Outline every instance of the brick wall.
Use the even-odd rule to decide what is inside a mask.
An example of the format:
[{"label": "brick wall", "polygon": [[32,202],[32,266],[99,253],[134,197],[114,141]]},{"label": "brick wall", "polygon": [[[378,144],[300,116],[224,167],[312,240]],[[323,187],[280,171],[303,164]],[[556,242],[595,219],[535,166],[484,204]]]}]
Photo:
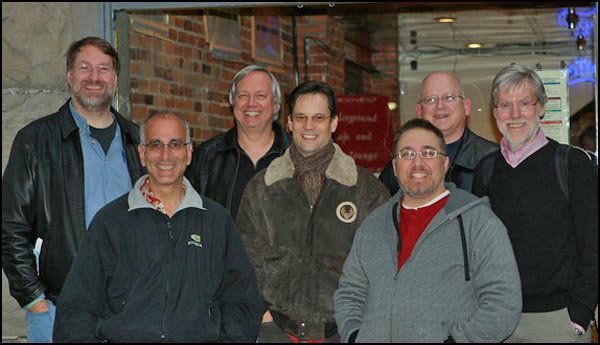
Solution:
[{"label": "brick wall", "polygon": [[[309,80],[321,81],[329,83],[338,96],[344,94],[344,55],[342,54],[344,41],[343,30],[343,23],[341,19],[325,15],[317,16],[305,16],[297,18],[298,52],[299,57],[300,73],[302,81]],[[305,59],[305,43],[307,46],[308,60]]]},{"label": "brick wall", "polygon": [[[189,121],[192,132],[191,136],[195,146],[207,139],[233,127],[234,123],[228,99],[232,79],[236,72],[245,66],[257,63],[252,57],[251,16],[241,16],[240,33],[242,49],[240,61],[228,61],[214,58],[205,33],[205,19],[202,11],[195,14],[185,13],[168,13],[168,34],[166,38],[153,36],[130,29],[129,35],[131,72],[130,77],[131,93],[130,99],[133,119],[138,123],[151,113],[156,111],[169,110],[181,113]],[[291,90],[294,86],[292,74],[291,39],[291,27],[289,18],[281,17],[281,25],[284,57],[283,64],[272,71],[280,83],[282,90]]]},{"label": "brick wall", "polygon": [[[215,135],[230,129],[234,124],[228,100],[232,77],[239,69],[258,62],[252,57],[252,11],[244,11],[240,18],[241,55],[235,62],[215,58],[210,48],[205,29],[205,12],[199,11],[166,13],[166,29],[163,37],[129,28],[130,98],[132,117],[138,123],[152,112],[169,110],[181,113],[190,123],[194,146]],[[344,94],[344,45],[343,18],[325,15],[296,17],[297,28],[298,64],[300,82],[308,79],[328,82],[339,96]],[[388,37],[378,38],[376,34],[370,43],[372,53],[371,62],[384,74],[377,76],[364,74],[365,94],[383,94],[397,101],[397,71],[396,40]],[[280,64],[271,65],[270,69],[280,82],[284,99],[280,119],[281,123],[286,120],[285,98],[295,86],[293,66],[292,31],[292,17],[280,16],[280,25],[283,48],[283,58]],[[308,37],[309,64],[304,65],[304,38]],[[269,9],[262,9],[260,15],[269,15]],[[362,51],[361,60],[369,59]]]}]

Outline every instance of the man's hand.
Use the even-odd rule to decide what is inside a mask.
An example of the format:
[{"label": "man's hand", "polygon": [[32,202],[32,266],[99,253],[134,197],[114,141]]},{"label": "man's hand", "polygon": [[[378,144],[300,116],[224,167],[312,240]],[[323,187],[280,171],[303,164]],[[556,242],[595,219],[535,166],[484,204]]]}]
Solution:
[{"label": "man's hand", "polygon": [[49,310],[48,305],[45,299],[43,299],[29,307],[29,312],[34,313],[41,313],[48,312]]},{"label": "man's hand", "polygon": [[276,325],[270,312],[266,311],[263,315],[262,322],[259,334],[258,342],[263,343],[291,343],[290,339],[284,331]]},{"label": "man's hand", "polygon": [[270,312],[270,311],[267,310],[263,315],[262,321],[261,323],[273,322],[274,320]]}]

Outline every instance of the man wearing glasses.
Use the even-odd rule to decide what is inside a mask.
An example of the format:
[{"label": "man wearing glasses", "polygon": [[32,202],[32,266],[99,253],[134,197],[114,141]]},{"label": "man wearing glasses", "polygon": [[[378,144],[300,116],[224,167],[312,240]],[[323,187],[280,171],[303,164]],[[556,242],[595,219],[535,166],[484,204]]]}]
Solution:
[{"label": "man wearing glasses", "polygon": [[[574,342],[589,343],[591,338],[589,328],[598,300],[598,188],[597,167],[584,151],[572,147],[564,158],[567,162],[566,168],[568,195],[562,192],[555,164],[564,165],[556,159],[560,143],[545,136],[540,126],[540,119],[544,116],[548,99],[543,82],[534,70],[526,66],[512,65],[502,69],[495,77],[492,86],[493,113],[497,126],[503,137],[500,143],[500,150],[482,159],[475,171],[473,194],[489,197],[492,208],[507,227],[521,275],[523,298],[523,312],[519,325],[507,342]],[[490,161],[494,164],[490,177],[484,178],[484,168]]]},{"label": "man wearing glasses", "polygon": [[117,85],[120,67],[117,51],[106,41],[97,37],[87,37],[71,44],[66,55],[66,77],[71,97],[56,113],[34,121],[19,131],[13,143],[9,159],[2,180],[2,267],[9,281],[10,293],[26,311],[27,334],[29,342],[51,342],[56,303],[80,243],[93,217],[101,207],[130,190],[132,185],[144,172],[137,153],[139,138],[138,126],[124,117],[111,107]]},{"label": "man wearing glasses", "polygon": [[427,120],[414,119],[405,123],[394,137],[394,150],[393,167],[401,188],[386,204],[378,208],[367,217],[357,231],[334,297],[335,316],[342,342],[370,343],[429,342],[500,342],[509,336],[517,325],[521,310],[521,295],[519,274],[506,229],[490,208],[486,198],[478,198],[448,182],[444,183],[444,176],[450,164],[443,134]]},{"label": "man wearing glasses", "polygon": [[167,112],[150,115],[141,125],[140,134],[139,157],[149,173],[138,179],[131,191],[102,208],[92,222],[67,278],[61,295],[58,301],[54,337],[57,342],[131,342],[142,343],[165,342],[234,342],[254,342],[257,337],[263,310],[253,270],[230,215],[220,204],[199,195],[183,175],[192,158],[189,123],[180,115]]},{"label": "man wearing glasses", "polygon": [[372,173],[360,167],[332,141],[332,134],[337,130],[338,118],[336,98],[332,88],[326,83],[309,81],[299,85],[290,93],[287,125],[292,134],[293,141],[289,148],[249,182],[243,195],[237,220],[238,228],[256,270],[258,284],[265,303],[265,312],[258,342],[338,342],[339,338],[333,314],[332,295],[337,286],[343,262],[350,248],[355,231],[367,215],[389,198],[388,192]]},{"label": "man wearing glasses", "polygon": [[[482,157],[498,149],[498,145],[477,135],[466,126],[466,120],[470,114],[471,100],[465,97],[462,83],[453,73],[438,71],[428,74],[422,81],[420,94],[416,109],[417,116],[430,122],[441,131],[448,148],[448,157],[451,162],[445,177],[445,181],[454,182],[458,187],[470,192],[472,190],[473,172],[476,165]],[[390,160],[379,176],[380,179],[393,194],[399,189],[397,178],[393,175],[392,163]]]}]

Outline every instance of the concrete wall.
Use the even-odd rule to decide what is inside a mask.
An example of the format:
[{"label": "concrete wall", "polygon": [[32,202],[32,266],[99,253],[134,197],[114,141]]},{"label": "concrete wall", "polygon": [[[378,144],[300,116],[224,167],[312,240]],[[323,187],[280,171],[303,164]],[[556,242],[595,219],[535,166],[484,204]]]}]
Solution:
[{"label": "concrete wall", "polygon": [[[98,3],[37,2],[23,3],[2,2],[2,171],[4,171],[12,142],[18,130],[33,120],[56,111],[69,97],[68,88],[66,81],[66,62],[65,53],[72,42],[85,36],[98,35]],[[3,341],[25,337],[24,312],[9,294],[7,281],[3,272],[2,277],[2,331]]]}]

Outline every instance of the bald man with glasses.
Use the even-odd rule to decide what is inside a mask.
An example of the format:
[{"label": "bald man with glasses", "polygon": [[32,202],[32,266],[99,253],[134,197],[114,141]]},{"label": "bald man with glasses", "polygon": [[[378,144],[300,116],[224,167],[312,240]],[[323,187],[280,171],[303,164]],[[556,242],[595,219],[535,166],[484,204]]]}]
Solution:
[{"label": "bald man with glasses", "polygon": [[[441,131],[448,148],[448,154],[450,165],[445,176],[445,181],[454,182],[458,187],[468,191],[472,191],[473,172],[477,163],[486,155],[498,149],[498,144],[483,138],[471,131],[466,125],[467,117],[470,116],[471,100],[465,97],[464,90],[461,82],[457,76],[449,72],[437,71],[429,74],[422,80],[420,93],[416,108],[417,117],[430,122]],[[389,190],[391,194],[395,194],[399,188],[397,180],[393,173],[391,160],[383,169],[379,177]]]}]

